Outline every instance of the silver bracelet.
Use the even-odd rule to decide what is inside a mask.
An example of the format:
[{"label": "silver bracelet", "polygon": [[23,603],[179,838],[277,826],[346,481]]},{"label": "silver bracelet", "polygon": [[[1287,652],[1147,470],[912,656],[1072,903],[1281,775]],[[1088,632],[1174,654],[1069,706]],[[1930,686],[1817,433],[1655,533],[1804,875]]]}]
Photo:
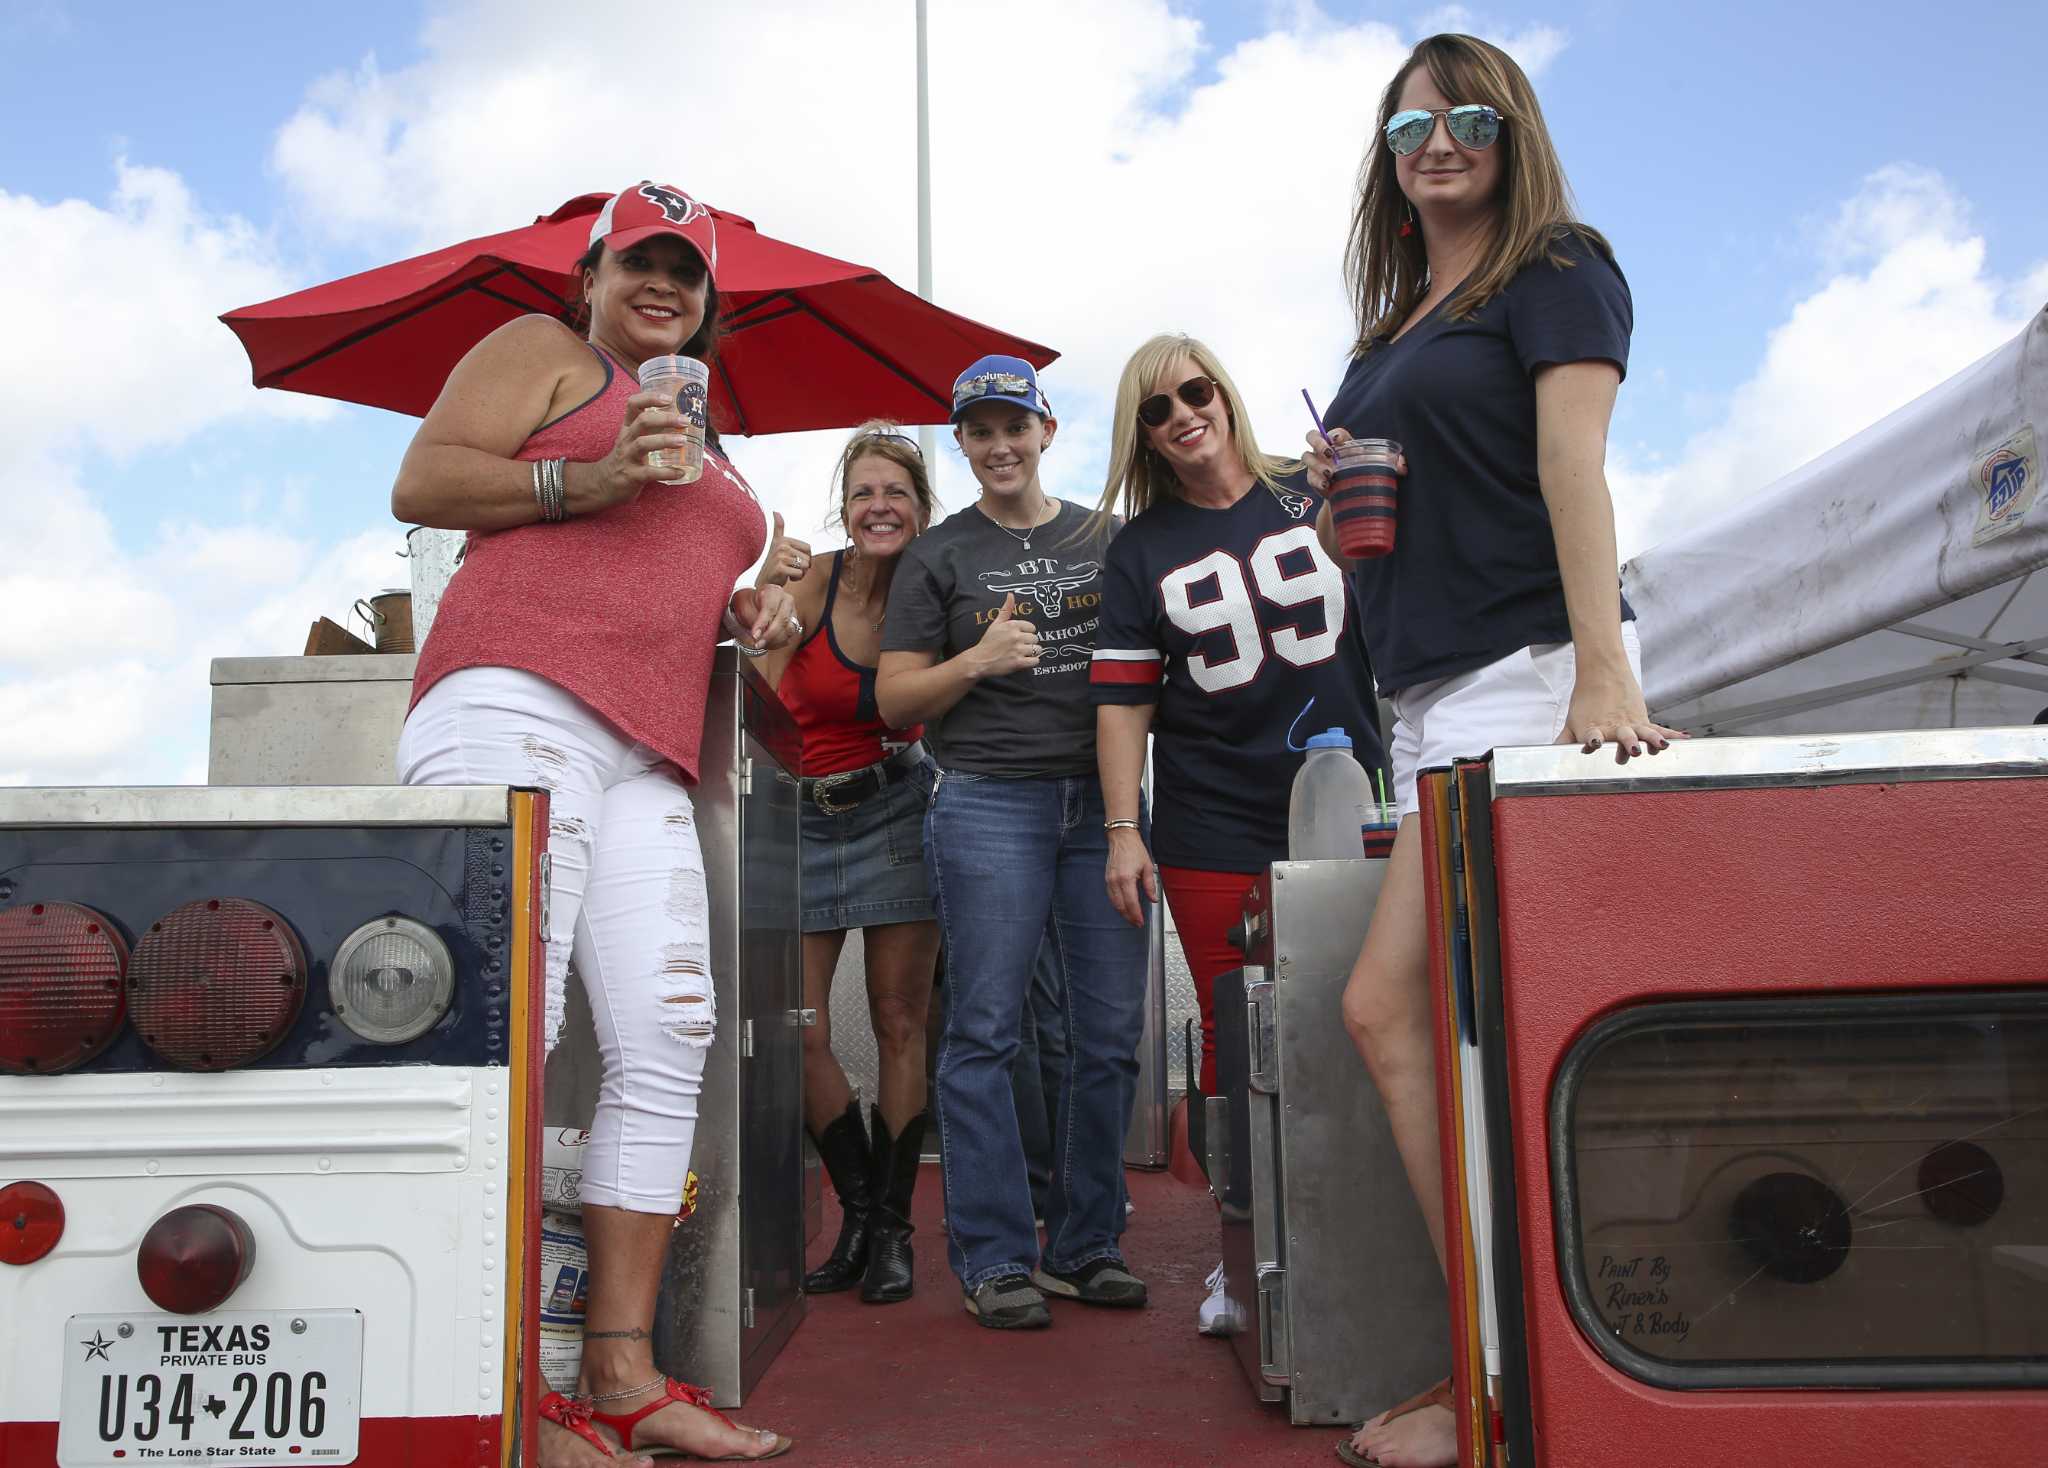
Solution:
[{"label": "silver bracelet", "polygon": [[533,461],[532,472],[534,492],[543,523],[556,523],[568,518],[566,507],[566,458],[556,458]]},{"label": "silver bracelet", "polygon": [[1141,829],[1140,822],[1135,819],[1115,819],[1105,821],[1104,828],[1106,832],[1121,829],[1131,829],[1136,830]]}]

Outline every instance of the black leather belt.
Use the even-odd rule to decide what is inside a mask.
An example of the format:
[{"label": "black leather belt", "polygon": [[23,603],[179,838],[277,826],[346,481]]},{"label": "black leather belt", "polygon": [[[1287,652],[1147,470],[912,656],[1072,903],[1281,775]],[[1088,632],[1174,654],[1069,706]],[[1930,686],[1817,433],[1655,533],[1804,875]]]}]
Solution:
[{"label": "black leather belt", "polygon": [[862,768],[820,777],[804,777],[799,782],[801,798],[813,801],[826,814],[845,814],[886,788],[907,778],[927,758],[923,741],[916,741],[887,759]]}]

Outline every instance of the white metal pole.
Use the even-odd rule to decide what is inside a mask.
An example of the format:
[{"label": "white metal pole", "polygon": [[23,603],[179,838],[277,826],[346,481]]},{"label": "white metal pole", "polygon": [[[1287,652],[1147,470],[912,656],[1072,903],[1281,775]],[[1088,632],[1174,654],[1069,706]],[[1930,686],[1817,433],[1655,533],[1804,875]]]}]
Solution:
[{"label": "white metal pole", "polygon": [[[931,230],[927,19],[927,0],[916,0],[916,72],[918,271],[918,290],[921,297],[929,301],[933,294]],[[928,424],[919,429],[922,455],[934,480],[937,476],[935,429]]]}]

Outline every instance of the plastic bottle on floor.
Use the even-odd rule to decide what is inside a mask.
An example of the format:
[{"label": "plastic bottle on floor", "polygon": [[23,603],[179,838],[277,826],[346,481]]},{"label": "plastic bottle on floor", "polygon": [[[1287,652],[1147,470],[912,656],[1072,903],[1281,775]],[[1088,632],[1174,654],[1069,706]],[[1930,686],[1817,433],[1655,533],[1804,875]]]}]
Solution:
[{"label": "plastic bottle on floor", "polygon": [[1357,859],[1363,855],[1361,828],[1372,819],[1376,804],[1369,777],[1354,755],[1352,741],[1342,728],[1333,728],[1311,736],[1306,742],[1306,756],[1295,777],[1290,795],[1288,852],[1290,860]]}]

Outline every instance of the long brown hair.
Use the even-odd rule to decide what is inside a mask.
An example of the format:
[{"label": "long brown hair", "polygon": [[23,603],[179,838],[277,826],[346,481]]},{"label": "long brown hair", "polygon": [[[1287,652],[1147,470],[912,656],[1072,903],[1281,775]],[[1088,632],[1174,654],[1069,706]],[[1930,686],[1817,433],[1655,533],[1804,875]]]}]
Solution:
[{"label": "long brown hair", "polygon": [[1260,452],[1242,396],[1214,353],[1205,344],[1183,333],[1158,334],[1140,346],[1126,363],[1119,382],[1112,419],[1112,442],[1104,493],[1092,520],[1120,512],[1128,523],[1165,495],[1179,495],[1182,488],[1170,465],[1147,442],[1137,415],[1138,405],[1166,369],[1178,359],[1187,358],[1200,373],[1213,379],[1223,400],[1236,449],[1247,472],[1270,492],[1279,493],[1278,476],[1298,469],[1300,462],[1271,456]]},{"label": "long brown hair", "polygon": [[1573,197],[1530,83],[1519,65],[1501,49],[1469,35],[1441,34],[1420,41],[1386,88],[1360,170],[1359,190],[1345,256],[1345,278],[1353,300],[1357,332],[1351,355],[1364,356],[1378,336],[1398,329],[1428,291],[1426,249],[1419,227],[1402,236],[1402,227],[1412,216],[1383,136],[1408,78],[1423,67],[1436,87],[1453,105],[1484,104],[1501,113],[1501,170],[1493,236],[1481,260],[1445,307],[1451,319],[1467,319],[1498,294],[1521,269],[1541,257],[1562,268],[1572,263],[1558,243],[1574,232],[1607,254],[1613,253],[1602,235],[1576,220]]}]

